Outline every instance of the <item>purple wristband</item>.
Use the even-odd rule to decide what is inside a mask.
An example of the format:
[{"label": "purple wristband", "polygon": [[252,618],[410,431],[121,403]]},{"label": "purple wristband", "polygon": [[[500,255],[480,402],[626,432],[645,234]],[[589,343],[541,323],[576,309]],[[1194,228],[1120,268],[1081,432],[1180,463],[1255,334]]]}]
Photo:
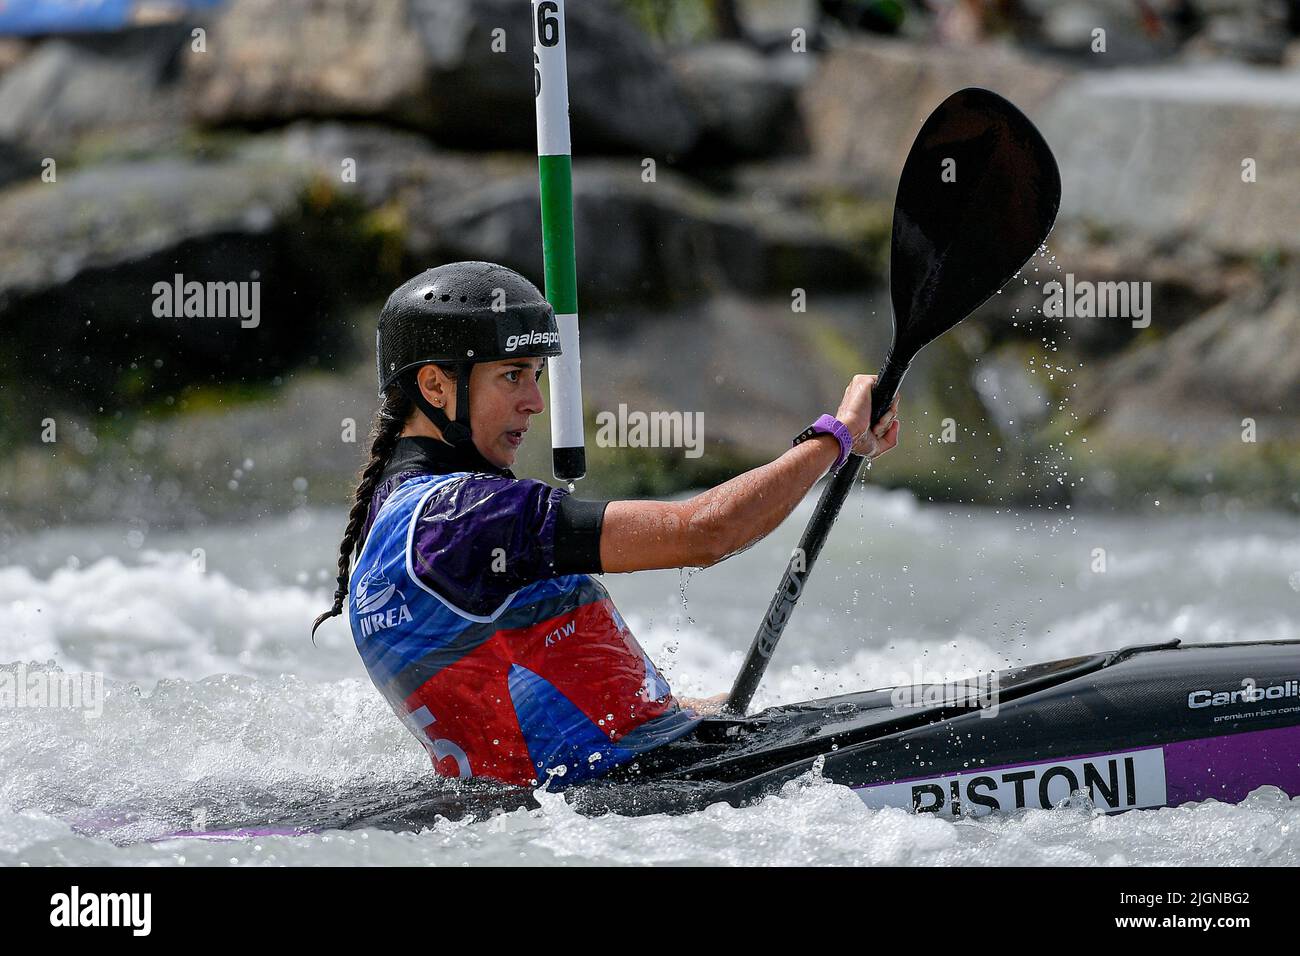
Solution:
[{"label": "purple wristband", "polygon": [[840,453],[830,471],[836,471],[845,463],[852,452],[853,440],[848,428],[836,418],[828,414],[823,414],[811,425],[796,437],[792,443],[792,447],[818,434],[831,434],[839,441]]}]

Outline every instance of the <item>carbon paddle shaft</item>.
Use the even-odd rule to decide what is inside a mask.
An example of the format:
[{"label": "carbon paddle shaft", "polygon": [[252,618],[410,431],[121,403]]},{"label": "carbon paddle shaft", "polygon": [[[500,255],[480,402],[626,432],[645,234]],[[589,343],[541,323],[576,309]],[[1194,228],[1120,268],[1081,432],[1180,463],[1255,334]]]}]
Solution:
[{"label": "carbon paddle shaft", "polygon": [[[865,461],[864,456],[850,455],[824,488],[815,510],[804,531],[734,683],[725,708],[728,713],[742,714],[747,710],[828,535]],[[872,393],[871,428],[875,427],[891,406],[906,370],[889,364],[880,375]]]}]

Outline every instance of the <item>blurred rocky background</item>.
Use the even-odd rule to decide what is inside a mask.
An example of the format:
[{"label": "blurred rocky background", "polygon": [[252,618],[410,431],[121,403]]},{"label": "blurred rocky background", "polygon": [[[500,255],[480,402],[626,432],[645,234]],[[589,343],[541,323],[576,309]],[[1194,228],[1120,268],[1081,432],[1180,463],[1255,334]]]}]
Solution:
[{"label": "blurred rocky background", "polygon": [[[835,406],[851,373],[877,370],[889,340],[888,237],[895,179],[919,123],[952,90],[979,84],[1011,98],[1039,124],[1063,167],[1063,213],[1045,252],[971,320],[925,352],[903,385],[903,448],[876,465],[869,480],[944,502],[1053,507],[1300,508],[1300,0],[622,0],[571,0],[568,13],[579,288],[587,416],[618,409],[703,412],[705,450],[598,448],[591,430],[585,495],[666,494],[718,480],[777,455],[812,417]],[[523,0],[215,0],[200,2],[48,2],[0,6],[0,526],[101,520],[156,525],[239,519],[292,507],[341,504],[350,492],[374,409],[373,322],[388,290],[425,267],[465,257],[502,261],[541,282],[529,4]],[[153,286],[180,273],[187,281],[260,282],[260,320],[155,317]],[[1044,283],[1075,281],[1151,283],[1150,319],[1043,317]],[[549,477],[549,428],[537,422],[517,473]]]}]

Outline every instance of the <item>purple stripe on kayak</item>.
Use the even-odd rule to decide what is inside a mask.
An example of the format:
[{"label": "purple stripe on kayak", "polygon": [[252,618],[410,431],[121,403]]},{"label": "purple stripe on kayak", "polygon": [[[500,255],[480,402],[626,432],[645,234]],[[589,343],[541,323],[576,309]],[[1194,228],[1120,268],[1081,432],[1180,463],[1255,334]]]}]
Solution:
[{"label": "purple stripe on kayak", "polygon": [[1164,746],[1167,796],[1168,805],[1211,798],[1235,804],[1261,785],[1275,785],[1292,796],[1300,796],[1300,725],[1173,743]]},{"label": "purple stripe on kayak", "polygon": [[1043,767],[1075,761],[1100,761],[1155,750],[1161,751],[1163,756],[1165,805],[1174,806],[1186,802],[1213,799],[1228,803],[1238,803],[1256,788],[1269,785],[1278,787],[1291,796],[1300,796],[1300,726],[1282,727],[1124,750],[1035,759],[1011,764],[983,765],[863,785],[851,785],[855,791],[867,791],[913,783],[932,783],[1029,767]]},{"label": "purple stripe on kayak", "polygon": [[306,835],[306,831],[301,828],[240,828],[217,831],[178,831],[151,838],[149,842],[159,842],[169,840],[180,839],[237,840],[241,839],[278,836],[289,836],[294,837]]}]

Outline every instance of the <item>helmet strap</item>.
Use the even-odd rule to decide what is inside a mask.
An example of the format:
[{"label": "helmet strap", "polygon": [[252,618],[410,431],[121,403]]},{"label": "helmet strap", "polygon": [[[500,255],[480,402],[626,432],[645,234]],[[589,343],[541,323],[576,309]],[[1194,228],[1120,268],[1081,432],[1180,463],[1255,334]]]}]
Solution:
[{"label": "helmet strap", "polygon": [[473,366],[470,362],[462,362],[457,364],[457,413],[455,421],[449,423],[443,435],[454,445],[471,444],[470,407],[469,384]]},{"label": "helmet strap", "polygon": [[414,369],[398,378],[398,385],[416,407],[438,428],[447,442],[456,447],[464,447],[473,445],[469,420],[469,379],[472,368],[471,363],[457,363],[457,416],[455,421],[451,420],[443,409],[432,404],[424,395],[418,384],[418,369]]}]

